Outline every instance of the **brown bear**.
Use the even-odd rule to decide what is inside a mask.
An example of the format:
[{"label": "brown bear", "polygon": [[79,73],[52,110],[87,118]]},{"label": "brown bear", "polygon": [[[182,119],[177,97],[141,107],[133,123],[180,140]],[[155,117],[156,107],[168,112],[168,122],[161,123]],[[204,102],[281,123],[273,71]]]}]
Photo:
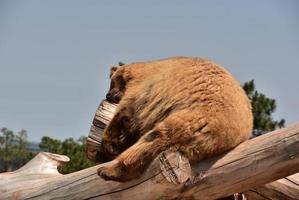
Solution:
[{"label": "brown bear", "polygon": [[250,102],[240,85],[224,68],[207,59],[184,57],[174,57],[161,60],[129,64],[111,69],[111,86],[106,98],[110,101],[119,104],[115,115],[104,131],[102,142],[97,154],[97,159],[101,162],[114,161],[98,169],[98,174],[106,180],[127,181],[139,177],[158,154],[170,148],[178,151],[189,159],[190,163],[197,162],[204,158],[218,154],[234,147],[248,138],[252,130],[253,120]]}]

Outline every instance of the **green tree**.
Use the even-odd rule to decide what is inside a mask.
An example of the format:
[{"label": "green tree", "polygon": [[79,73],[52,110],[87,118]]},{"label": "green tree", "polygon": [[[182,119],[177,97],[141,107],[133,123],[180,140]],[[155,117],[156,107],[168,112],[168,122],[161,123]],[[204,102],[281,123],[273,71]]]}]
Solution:
[{"label": "green tree", "polygon": [[255,87],[254,80],[250,80],[252,81],[245,82],[243,86],[243,88],[251,101],[253,114],[254,118],[254,124],[253,133],[252,133],[254,137],[268,132],[274,130],[278,128],[284,127],[285,123],[285,120],[283,119],[277,121],[273,119],[272,115],[275,111],[277,106],[276,105],[276,101],[273,99],[269,98],[264,94],[257,91]]},{"label": "green tree", "polygon": [[27,131],[23,129],[22,130],[18,132],[15,136],[15,142],[14,140],[15,146],[15,162],[14,166],[17,168],[21,167],[22,166],[35,156],[35,153],[28,151],[27,147],[28,145],[28,138]]},{"label": "green tree", "polygon": [[20,130],[16,136],[16,142],[18,143],[18,147],[19,151],[23,151],[26,150],[28,142],[27,143],[28,138],[27,131],[23,129],[21,131]]},{"label": "green tree", "polygon": [[61,146],[61,141],[56,139],[51,138],[47,136],[43,136],[40,143],[39,144],[40,149],[43,151],[59,154],[59,153]]},{"label": "green tree", "polygon": [[1,140],[1,146],[0,157],[3,164],[1,168],[1,171],[11,171],[12,169],[12,163],[15,153],[15,148],[13,144],[15,136],[13,132],[13,131],[10,130],[6,128],[2,128],[1,131],[0,142]]},{"label": "green tree", "polygon": [[69,156],[71,160],[66,166],[62,168],[61,172],[64,173],[68,173],[80,170],[94,165],[94,164],[87,159],[85,153],[85,147],[86,137],[81,137],[76,141],[74,141],[73,138],[71,138],[67,139],[62,142],[62,149],[61,153]]},{"label": "green tree", "polygon": [[30,160],[35,154],[27,150],[28,141],[27,140],[27,134],[26,130],[22,130],[16,134],[13,131],[6,128],[2,128],[0,132],[1,132],[0,137],[0,170],[1,172],[10,171],[14,170],[20,167]]}]

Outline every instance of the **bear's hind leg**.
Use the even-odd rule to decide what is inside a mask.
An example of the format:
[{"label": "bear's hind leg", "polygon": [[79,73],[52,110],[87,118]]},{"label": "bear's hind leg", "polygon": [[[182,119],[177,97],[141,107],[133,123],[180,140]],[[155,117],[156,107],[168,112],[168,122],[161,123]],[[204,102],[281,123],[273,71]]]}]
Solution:
[{"label": "bear's hind leg", "polygon": [[150,131],[142,137],[132,146],[119,155],[118,157],[106,165],[98,169],[98,174],[103,178],[107,180],[126,181],[139,177],[142,173],[148,166],[153,159],[161,152],[167,149],[168,145],[163,138],[161,140],[161,132],[155,130]]},{"label": "bear's hind leg", "polygon": [[178,112],[170,115],[165,120],[160,123],[152,130],[148,132],[144,135],[132,146],[119,155],[117,158],[107,165],[98,169],[98,174],[103,178],[107,180],[126,181],[139,177],[145,170],[148,167],[152,160],[156,158],[159,153],[172,147],[179,150],[181,146],[185,146],[189,144],[193,137],[193,132],[200,129],[206,125],[204,118],[200,119],[196,113],[197,118],[195,119],[191,112],[184,113]]}]

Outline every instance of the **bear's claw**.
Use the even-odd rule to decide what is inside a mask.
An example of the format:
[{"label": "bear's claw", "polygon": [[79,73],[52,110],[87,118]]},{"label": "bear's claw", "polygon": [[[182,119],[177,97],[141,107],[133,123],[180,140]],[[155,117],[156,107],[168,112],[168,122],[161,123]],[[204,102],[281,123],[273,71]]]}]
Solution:
[{"label": "bear's claw", "polygon": [[117,181],[121,182],[128,181],[128,178],[126,178],[126,173],[123,171],[120,163],[115,161],[111,161],[110,163],[106,165],[99,168],[98,167],[97,173],[99,176],[105,180],[110,180]]},{"label": "bear's claw", "polygon": [[112,169],[114,168],[108,167],[100,167],[97,171],[98,175],[104,179],[105,180],[109,180],[120,181],[120,174],[117,173],[116,170]]}]

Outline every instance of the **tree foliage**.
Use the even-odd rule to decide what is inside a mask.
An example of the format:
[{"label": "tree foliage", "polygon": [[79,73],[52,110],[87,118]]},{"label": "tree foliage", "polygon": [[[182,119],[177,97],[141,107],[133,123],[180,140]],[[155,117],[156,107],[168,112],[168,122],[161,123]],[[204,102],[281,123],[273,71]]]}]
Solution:
[{"label": "tree foliage", "polygon": [[15,170],[16,169],[20,167],[30,160],[30,159],[34,157],[35,153],[28,151],[27,148],[28,143],[27,138],[27,134],[26,130],[22,130],[17,133],[14,133],[13,131],[6,128],[2,128],[0,131],[0,172],[9,171]]},{"label": "tree foliage", "polygon": [[255,87],[254,80],[250,80],[252,81],[245,82],[243,86],[243,88],[251,101],[253,114],[254,118],[254,122],[253,135],[254,137],[276,129],[284,127],[285,123],[285,119],[281,119],[277,121],[273,119],[272,114],[275,112],[276,108],[276,101],[273,99],[269,98],[264,94],[257,91]]},{"label": "tree foliage", "polygon": [[61,141],[47,136],[43,136],[40,143],[39,144],[40,149],[43,151],[59,154],[59,152],[61,148]]},{"label": "tree foliage", "polygon": [[[2,127],[0,137],[0,172],[13,171],[19,168],[25,164],[36,155],[37,152],[33,152],[28,149],[27,132],[28,131],[22,130],[17,133],[12,132],[14,131]],[[43,136],[39,145],[40,151],[43,151],[60,154],[70,157],[70,162],[63,166],[59,171],[64,174],[69,173],[83,169],[89,167],[94,164],[88,160],[85,155],[85,147],[86,137],[81,137],[77,140],[72,139],[74,138],[69,138],[62,141],[47,136]]]}]

